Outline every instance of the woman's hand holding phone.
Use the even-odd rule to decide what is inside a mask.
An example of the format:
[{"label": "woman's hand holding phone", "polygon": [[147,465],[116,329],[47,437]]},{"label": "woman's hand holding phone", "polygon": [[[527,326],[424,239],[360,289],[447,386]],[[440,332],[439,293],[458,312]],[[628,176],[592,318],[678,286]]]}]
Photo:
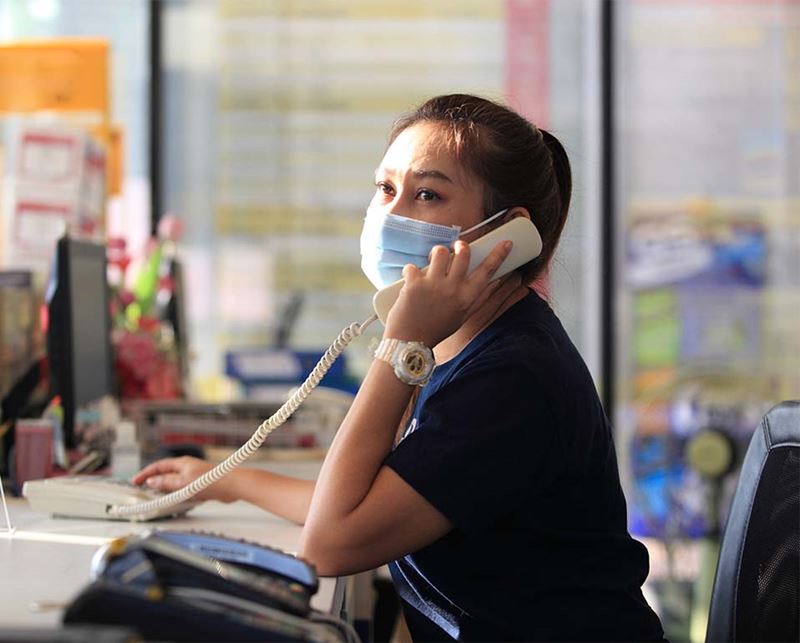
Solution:
[{"label": "woman's hand holding phone", "polygon": [[424,271],[410,264],[405,266],[403,273],[405,283],[388,316],[384,336],[409,341],[421,341],[431,348],[458,330],[478,303],[489,294],[488,287],[495,274],[511,251],[512,241],[504,241],[497,244],[482,263],[468,275],[470,248],[466,242],[458,240],[452,254],[445,246],[435,246],[431,252],[431,262]]}]

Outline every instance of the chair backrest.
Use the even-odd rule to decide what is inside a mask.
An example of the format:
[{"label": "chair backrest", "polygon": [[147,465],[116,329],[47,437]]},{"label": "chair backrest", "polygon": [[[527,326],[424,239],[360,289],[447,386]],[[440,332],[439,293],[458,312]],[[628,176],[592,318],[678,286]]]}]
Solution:
[{"label": "chair backrest", "polygon": [[778,404],[767,413],[752,438],[746,453],[723,536],[712,596],[706,640],[710,642],[729,641],[800,641],[800,401],[789,401]]}]

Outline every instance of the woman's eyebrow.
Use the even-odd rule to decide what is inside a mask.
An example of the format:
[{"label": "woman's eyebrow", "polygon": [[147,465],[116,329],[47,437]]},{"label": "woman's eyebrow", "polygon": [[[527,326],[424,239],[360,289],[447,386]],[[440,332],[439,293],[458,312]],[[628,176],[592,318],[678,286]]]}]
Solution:
[{"label": "woman's eyebrow", "polygon": [[[432,169],[417,169],[410,172],[416,179],[430,179],[430,178],[442,180],[453,183],[452,179],[444,173],[438,170]],[[398,173],[395,169],[387,167],[380,167],[375,170],[376,179],[380,176],[392,176]]]},{"label": "woman's eyebrow", "polygon": [[415,177],[420,178],[433,178],[443,180],[452,183],[452,179],[442,172],[438,170],[430,169],[431,170],[423,169],[418,170],[413,170],[412,173]]}]

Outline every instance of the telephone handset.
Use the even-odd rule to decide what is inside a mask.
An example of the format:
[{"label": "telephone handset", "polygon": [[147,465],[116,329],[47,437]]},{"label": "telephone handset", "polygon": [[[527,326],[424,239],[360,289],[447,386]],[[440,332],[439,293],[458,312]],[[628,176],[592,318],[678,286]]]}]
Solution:
[{"label": "telephone handset", "polygon": [[[494,275],[494,279],[499,278],[539,256],[542,249],[542,241],[538,231],[530,219],[523,217],[517,217],[491,231],[470,244],[470,259],[468,272],[473,271],[500,242],[508,240],[513,241],[513,246],[509,255]],[[373,298],[373,306],[381,322],[385,324],[389,313],[397,298],[404,284],[402,279],[378,291]]]}]

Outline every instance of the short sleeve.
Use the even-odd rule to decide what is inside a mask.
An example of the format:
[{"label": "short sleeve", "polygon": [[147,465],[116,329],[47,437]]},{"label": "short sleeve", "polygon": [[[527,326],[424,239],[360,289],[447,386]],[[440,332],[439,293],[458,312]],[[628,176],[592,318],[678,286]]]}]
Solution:
[{"label": "short sleeve", "polygon": [[542,391],[532,366],[516,356],[501,353],[493,356],[482,356],[465,366],[445,385],[431,394],[417,410],[415,430],[407,435],[387,457],[385,463],[457,526],[463,530],[477,529],[528,504],[531,495],[550,478],[554,426],[547,406],[547,395]]}]

